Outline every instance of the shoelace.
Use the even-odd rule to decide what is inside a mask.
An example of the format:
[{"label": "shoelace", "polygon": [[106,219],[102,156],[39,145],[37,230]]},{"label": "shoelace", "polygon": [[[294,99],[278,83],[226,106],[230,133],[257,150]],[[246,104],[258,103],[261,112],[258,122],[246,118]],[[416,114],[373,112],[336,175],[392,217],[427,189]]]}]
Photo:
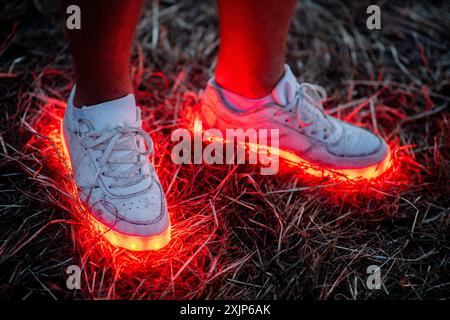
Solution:
[{"label": "shoelace", "polygon": [[[109,188],[124,187],[128,187],[137,184],[149,176],[142,173],[141,170],[146,158],[153,153],[154,149],[153,142],[149,135],[143,129],[129,126],[123,126],[115,129],[101,132],[92,130],[83,135],[81,142],[82,146],[86,148],[100,148],[103,152],[102,158],[98,159],[98,169],[93,181],[97,181],[100,175],[102,175],[113,178],[113,182],[108,186]],[[141,136],[147,147],[146,152],[141,152],[137,144],[138,138],[134,139],[134,146],[129,145],[134,136]],[[127,155],[111,157],[115,151],[127,151]],[[126,170],[122,171],[117,170],[117,165],[125,165],[128,164],[131,166]],[[106,148],[102,148],[105,144]]]},{"label": "shoelace", "polygon": [[324,88],[315,84],[303,83],[298,85],[294,98],[291,102],[281,108],[290,112],[295,111],[297,120],[302,128],[311,125],[316,125],[315,129],[311,130],[312,134],[316,134],[320,130],[323,134],[321,139],[326,140],[330,134],[335,130],[334,126],[325,113],[321,102],[328,97]]}]

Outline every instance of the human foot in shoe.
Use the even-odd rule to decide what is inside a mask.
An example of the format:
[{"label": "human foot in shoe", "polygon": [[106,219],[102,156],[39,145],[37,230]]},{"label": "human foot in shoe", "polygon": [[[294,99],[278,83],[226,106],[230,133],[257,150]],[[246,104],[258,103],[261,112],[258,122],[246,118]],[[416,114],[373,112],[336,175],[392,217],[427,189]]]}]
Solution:
[{"label": "human foot in shoe", "polygon": [[226,129],[279,129],[279,157],[305,165],[309,173],[316,175],[327,175],[332,174],[337,177],[354,180],[375,178],[385,172],[390,165],[389,148],[383,139],[367,130],[325,114],[321,102],[327,97],[323,87],[306,83],[299,84],[289,68],[286,64],[284,75],[269,95],[260,99],[249,99],[228,91],[218,85],[214,79],[210,80],[204,94],[201,109],[201,119],[204,128],[216,128],[222,131]]},{"label": "human foot in shoe", "polygon": [[101,230],[106,238],[114,245],[135,251],[156,250],[166,245],[170,239],[170,225],[164,193],[157,175],[149,158],[153,151],[153,143],[151,138],[142,128],[140,109],[135,104],[134,96],[130,94],[124,97],[92,106],[78,108],[73,105],[75,86],[69,98],[62,126],[62,135],[66,151],[69,157],[80,199],[86,204],[95,226]]}]

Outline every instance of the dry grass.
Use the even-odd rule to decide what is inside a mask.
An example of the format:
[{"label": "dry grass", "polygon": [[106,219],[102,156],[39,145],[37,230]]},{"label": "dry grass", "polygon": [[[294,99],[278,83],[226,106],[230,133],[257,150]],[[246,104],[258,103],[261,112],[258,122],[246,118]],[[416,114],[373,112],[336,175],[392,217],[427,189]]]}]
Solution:
[{"label": "dry grass", "polygon": [[[10,3],[3,7],[0,17],[5,23],[0,31],[0,217],[0,298],[21,299],[38,297],[100,299],[111,298],[158,299],[206,298],[213,299],[425,299],[449,298],[449,184],[450,178],[449,147],[449,8],[422,2],[398,4],[382,3],[382,31],[368,31],[365,27],[365,3],[305,1],[296,13],[288,46],[288,61],[302,81],[321,83],[332,97],[326,106],[329,112],[378,131],[396,148],[394,169],[382,179],[369,184],[354,184],[310,177],[288,170],[277,176],[259,176],[259,169],[251,166],[174,165],[170,160],[170,134],[173,129],[189,125],[187,114],[198,104],[203,86],[214,70],[218,40],[214,6],[210,2],[180,1],[162,1],[159,6],[159,24],[155,25],[150,4],[140,24],[133,62],[136,96],[144,111],[144,121],[157,146],[155,163],[166,191],[174,232],[173,242],[166,248],[157,252],[136,254],[113,248],[89,228],[84,210],[72,195],[73,183],[60,151],[58,134],[60,119],[72,82],[70,56],[56,17],[44,15],[44,0],[26,4]],[[366,267],[373,264],[381,266],[384,284],[382,290],[371,291],[366,288]],[[72,291],[66,288],[66,268],[74,263],[83,267],[82,290]]]}]

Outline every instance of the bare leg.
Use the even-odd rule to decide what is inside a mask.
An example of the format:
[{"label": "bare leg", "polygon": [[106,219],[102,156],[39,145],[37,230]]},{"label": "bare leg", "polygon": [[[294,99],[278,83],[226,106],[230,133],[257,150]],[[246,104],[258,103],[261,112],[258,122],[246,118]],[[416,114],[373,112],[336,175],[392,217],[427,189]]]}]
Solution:
[{"label": "bare leg", "polygon": [[219,0],[221,41],[217,68],[215,74],[216,81],[226,89],[249,98],[259,98],[268,94],[283,75],[285,56],[285,47],[289,25],[297,0]]},{"label": "bare leg", "polygon": [[142,0],[124,1],[96,0],[65,0],[65,5],[77,4],[81,10],[81,30],[67,30],[67,34],[70,41],[75,62],[77,90],[74,102],[76,106],[95,104],[122,97],[132,92],[132,86],[129,77],[129,62],[136,23],[139,17],[142,4]]}]

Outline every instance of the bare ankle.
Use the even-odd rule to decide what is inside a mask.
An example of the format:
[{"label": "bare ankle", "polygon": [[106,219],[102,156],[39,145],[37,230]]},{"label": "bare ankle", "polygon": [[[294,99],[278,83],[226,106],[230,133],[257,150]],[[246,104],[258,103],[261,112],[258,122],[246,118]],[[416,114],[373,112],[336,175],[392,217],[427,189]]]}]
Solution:
[{"label": "bare ankle", "polygon": [[265,70],[262,72],[247,73],[249,72],[239,72],[238,70],[226,71],[219,69],[216,71],[215,78],[216,82],[225,89],[251,99],[257,99],[265,96],[271,93],[272,90],[283,76],[284,70],[274,71]]},{"label": "bare ankle", "polygon": [[93,105],[116,99],[126,96],[128,94],[134,92],[131,84],[124,84],[109,86],[97,86],[89,82],[86,86],[82,84],[77,84],[76,92],[74,98],[74,105],[77,107]]}]

